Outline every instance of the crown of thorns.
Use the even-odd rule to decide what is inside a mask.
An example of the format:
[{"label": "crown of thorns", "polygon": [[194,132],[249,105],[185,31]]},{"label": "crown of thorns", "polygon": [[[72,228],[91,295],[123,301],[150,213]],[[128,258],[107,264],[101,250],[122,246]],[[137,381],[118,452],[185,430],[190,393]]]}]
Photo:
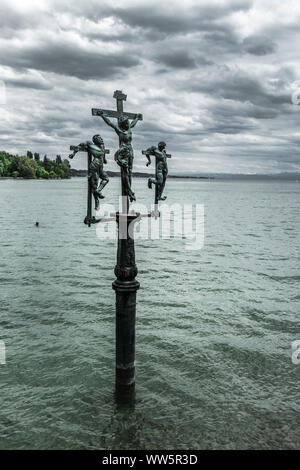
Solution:
[{"label": "crown of thorns", "polygon": [[127,115],[123,115],[122,117],[121,115],[120,121],[123,122],[128,121],[128,119],[129,119]]}]

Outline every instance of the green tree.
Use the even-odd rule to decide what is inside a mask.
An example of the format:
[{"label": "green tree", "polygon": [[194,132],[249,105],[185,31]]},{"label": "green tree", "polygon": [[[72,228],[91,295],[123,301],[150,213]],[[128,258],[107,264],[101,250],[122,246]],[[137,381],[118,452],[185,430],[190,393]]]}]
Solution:
[{"label": "green tree", "polygon": [[[18,171],[19,171],[19,167],[20,157],[14,156],[8,156],[7,163],[8,161],[7,168],[7,175],[10,176],[11,176],[13,172]],[[28,157],[24,157],[22,158],[26,158]]]},{"label": "green tree", "polygon": [[70,178],[71,174],[70,169],[71,169],[69,161],[66,159],[65,158],[62,164],[62,168],[64,173],[64,178]]},{"label": "green tree", "polygon": [[12,155],[4,151],[0,151],[0,177],[12,177],[35,178],[70,178],[70,165],[67,159],[63,161],[59,154],[54,161],[50,160],[45,154],[43,161],[40,160],[40,156],[36,151],[31,158],[32,152],[28,151],[26,156]]},{"label": "green tree", "polygon": [[19,160],[19,175],[24,178],[28,178],[27,179],[31,178],[35,179],[36,177],[36,173],[37,165],[35,161],[27,157],[20,157]]},{"label": "green tree", "polygon": [[7,168],[8,164],[8,162],[7,160],[4,152],[1,152],[0,155],[0,176],[5,177],[3,176],[7,176],[6,173]]},{"label": "green tree", "polygon": [[48,171],[45,170],[42,166],[38,166],[37,169],[36,174],[38,178],[49,179],[49,175]]},{"label": "green tree", "polygon": [[46,171],[51,172],[52,168],[52,163],[51,161],[47,156],[46,154],[44,157],[44,167]]}]

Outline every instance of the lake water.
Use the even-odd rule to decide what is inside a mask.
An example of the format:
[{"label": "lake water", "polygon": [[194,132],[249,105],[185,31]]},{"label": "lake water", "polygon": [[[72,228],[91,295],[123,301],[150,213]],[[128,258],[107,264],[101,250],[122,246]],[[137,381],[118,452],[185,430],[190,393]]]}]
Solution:
[{"label": "lake water", "polygon": [[[114,393],[114,292],[111,287],[116,252],[114,241],[97,239],[95,227],[88,228],[82,223],[85,213],[86,181],[83,177],[64,181],[0,181],[1,304],[0,335],[6,346],[6,365],[0,365],[0,449],[300,449],[300,365],[293,364],[291,342],[300,339],[299,317],[300,289],[300,184],[288,182],[256,182],[181,180],[169,179],[167,183],[168,202],[200,203],[205,205],[205,245],[201,251],[186,251],[182,239],[136,241],[136,258],[141,286],[137,294],[136,394],[132,403],[120,403]],[[150,201],[153,193],[148,190],[144,179],[135,179],[134,188],[141,202]],[[104,192],[108,201],[116,201],[119,185],[117,178],[112,178]]]}]

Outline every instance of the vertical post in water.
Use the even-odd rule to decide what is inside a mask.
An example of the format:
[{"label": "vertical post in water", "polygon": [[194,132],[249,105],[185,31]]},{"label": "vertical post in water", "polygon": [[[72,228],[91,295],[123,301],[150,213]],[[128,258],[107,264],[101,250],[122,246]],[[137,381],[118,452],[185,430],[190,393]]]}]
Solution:
[{"label": "vertical post in water", "polygon": [[115,274],[117,278],[112,285],[116,293],[116,389],[127,389],[134,386],[135,382],[135,330],[136,308],[136,292],[140,287],[139,283],[135,278],[137,274],[137,268],[135,262],[135,254],[133,232],[133,225],[140,215],[136,214],[123,214],[117,213],[116,217],[118,228],[118,238],[117,261],[115,269]]},{"label": "vertical post in water", "polygon": [[[129,216],[129,201],[124,184],[124,178],[121,177],[122,191],[122,214],[118,213],[116,219],[118,227],[118,236],[117,263],[115,269],[116,280],[113,284],[113,288],[116,293],[116,386],[118,389],[132,387],[135,383],[135,331],[136,309],[136,292],[140,286],[138,282],[135,278],[137,274],[137,268],[135,262],[135,255],[133,231],[129,230],[130,225],[137,216]],[[125,95],[117,91],[113,94],[117,102],[117,111],[122,117],[123,113],[123,100],[127,100]],[[121,138],[118,143],[121,147]],[[121,167],[121,175],[124,170]]]},{"label": "vertical post in water", "polygon": [[90,180],[89,175],[90,171],[90,167],[92,159],[92,157],[90,152],[88,149],[88,165],[87,169],[88,187],[87,206],[87,220],[89,221],[88,224],[89,228],[91,225],[90,221],[92,218],[92,196]]},{"label": "vertical post in water", "polygon": [[[155,187],[155,199],[154,210],[155,218],[156,220],[159,216],[158,203],[158,185],[156,182]],[[157,181],[157,169],[158,161],[157,157],[155,157],[155,178]]]},{"label": "vertical post in water", "polygon": [[[116,212],[116,219],[118,230],[117,263],[115,267],[115,274],[117,278],[114,282],[112,286],[116,293],[116,386],[117,390],[128,389],[134,385],[135,381],[135,329],[136,307],[136,292],[140,287],[139,283],[135,278],[137,274],[137,268],[135,264],[135,259],[133,227],[136,220],[139,220],[139,214],[133,214],[129,213],[128,183],[126,188],[125,180],[128,175],[123,173],[126,171],[121,166],[122,198],[122,207],[121,212]],[[121,136],[119,129],[121,128],[122,119],[126,115],[128,119],[136,120],[134,124],[143,119],[142,114],[124,113],[123,104],[127,97],[121,90],[116,90],[113,96],[116,100],[117,107],[117,111],[92,108],[92,115],[101,116],[107,124],[114,128],[119,136],[119,148],[125,147],[123,131]],[[118,129],[108,120],[108,116],[113,117],[118,119]],[[131,138],[131,126],[127,131],[123,129],[124,133],[129,132]],[[130,169],[130,187],[131,185],[131,167]]]}]

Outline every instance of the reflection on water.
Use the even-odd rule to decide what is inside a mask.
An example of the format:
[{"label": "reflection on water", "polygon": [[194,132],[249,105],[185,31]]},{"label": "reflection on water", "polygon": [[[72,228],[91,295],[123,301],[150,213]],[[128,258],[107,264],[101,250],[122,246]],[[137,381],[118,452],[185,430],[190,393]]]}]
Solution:
[{"label": "reflection on water", "polygon": [[135,387],[131,387],[126,389],[118,387],[117,386],[114,392],[114,397],[117,411],[127,410],[130,411],[134,411],[135,407],[136,399]]}]

